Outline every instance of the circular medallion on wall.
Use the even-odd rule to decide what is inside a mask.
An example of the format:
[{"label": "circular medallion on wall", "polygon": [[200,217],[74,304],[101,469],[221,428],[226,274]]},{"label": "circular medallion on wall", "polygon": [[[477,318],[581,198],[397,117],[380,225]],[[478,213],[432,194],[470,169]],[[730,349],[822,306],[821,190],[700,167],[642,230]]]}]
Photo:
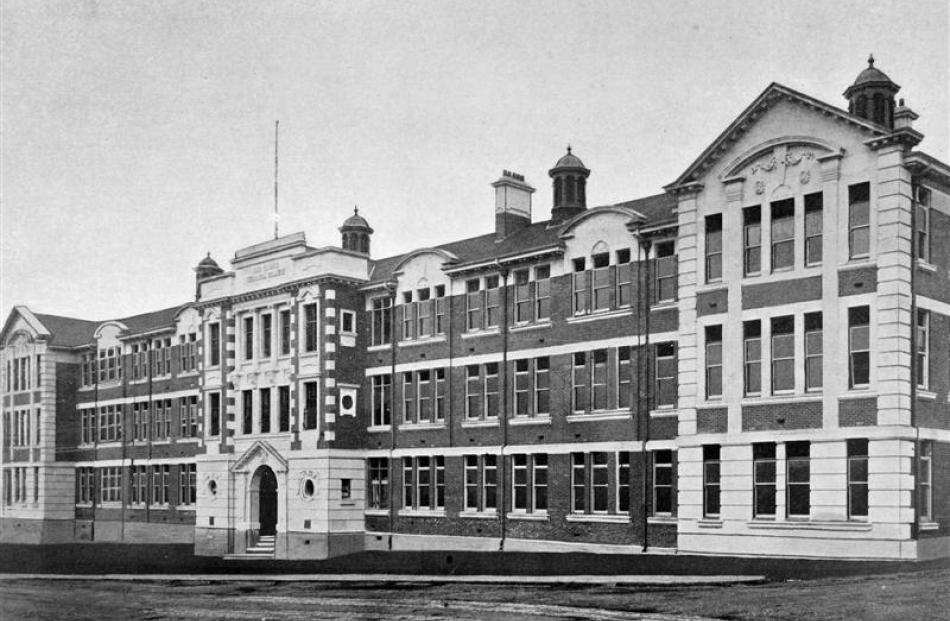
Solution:
[{"label": "circular medallion on wall", "polygon": [[301,475],[299,493],[301,498],[306,501],[312,501],[316,494],[316,475],[312,472],[303,472]]}]

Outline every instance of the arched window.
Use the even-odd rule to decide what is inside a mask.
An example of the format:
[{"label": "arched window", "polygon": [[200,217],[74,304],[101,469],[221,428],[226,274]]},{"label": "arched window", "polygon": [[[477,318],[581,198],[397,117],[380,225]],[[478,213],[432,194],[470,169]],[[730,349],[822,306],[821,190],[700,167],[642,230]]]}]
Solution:
[{"label": "arched window", "polygon": [[883,94],[878,93],[873,96],[873,120],[878,123],[882,124],[886,124],[885,105],[885,99]]},{"label": "arched window", "polygon": [[575,198],[574,177],[565,177],[566,187],[566,202],[570,203],[574,202]]},{"label": "arched window", "polygon": [[586,181],[583,177],[579,177],[577,181],[577,187],[578,201],[582,204],[580,205],[585,205],[586,203],[585,191]]},{"label": "arched window", "polygon": [[857,98],[857,100],[854,112],[858,117],[867,118],[867,96],[862,95]]},{"label": "arched window", "polygon": [[554,179],[554,201],[555,205],[559,205],[562,200],[562,179],[558,177]]}]

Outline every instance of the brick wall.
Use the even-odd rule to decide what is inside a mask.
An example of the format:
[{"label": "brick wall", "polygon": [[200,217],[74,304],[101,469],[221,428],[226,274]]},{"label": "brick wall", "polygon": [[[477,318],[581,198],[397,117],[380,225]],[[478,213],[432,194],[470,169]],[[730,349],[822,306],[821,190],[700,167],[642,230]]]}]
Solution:
[{"label": "brick wall", "polygon": [[780,430],[785,429],[820,429],[822,425],[822,402],[788,403],[775,402],[770,404],[742,406],[742,431]]}]

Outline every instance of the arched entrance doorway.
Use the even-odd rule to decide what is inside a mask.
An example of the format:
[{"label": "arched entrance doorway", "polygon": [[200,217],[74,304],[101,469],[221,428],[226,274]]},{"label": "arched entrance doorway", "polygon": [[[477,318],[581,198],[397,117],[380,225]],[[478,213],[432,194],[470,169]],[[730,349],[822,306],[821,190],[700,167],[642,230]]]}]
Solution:
[{"label": "arched entrance doorway", "polygon": [[252,477],[250,495],[251,521],[259,524],[259,536],[276,535],[277,513],[277,494],[278,490],[276,474],[269,466],[263,465],[257,469]]}]

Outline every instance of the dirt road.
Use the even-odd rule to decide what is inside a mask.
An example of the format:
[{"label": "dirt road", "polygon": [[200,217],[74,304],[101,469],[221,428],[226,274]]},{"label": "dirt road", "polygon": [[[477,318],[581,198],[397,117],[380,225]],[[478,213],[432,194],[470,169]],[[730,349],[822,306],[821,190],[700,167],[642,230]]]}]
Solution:
[{"label": "dirt road", "polygon": [[469,619],[540,621],[549,619],[654,620],[694,619],[769,620],[826,620],[945,619],[950,605],[950,569],[921,572],[747,585],[702,587],[516,586],[448,584],[322,584],[266,581],[218,583],[15,580],[0,582],[0,620],[69,620],[126,621],[241,619],[284,621],[310,619],[397,619],[404,620]]}]

